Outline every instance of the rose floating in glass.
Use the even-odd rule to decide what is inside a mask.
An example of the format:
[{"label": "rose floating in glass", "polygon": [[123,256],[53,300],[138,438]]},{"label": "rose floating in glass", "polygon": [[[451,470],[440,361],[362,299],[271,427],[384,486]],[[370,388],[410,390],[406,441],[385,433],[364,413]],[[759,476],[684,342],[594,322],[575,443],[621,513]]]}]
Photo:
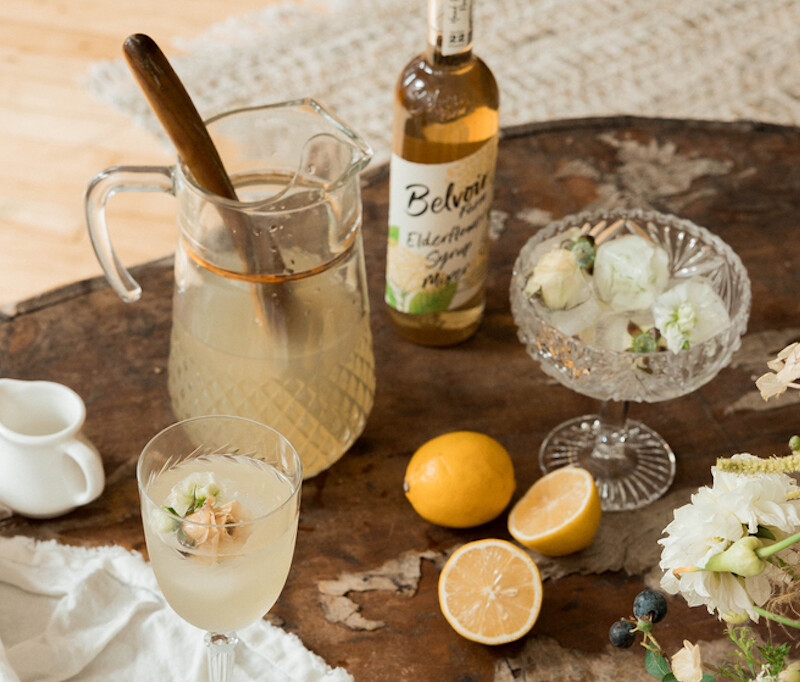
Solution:
[{"label": "rose floating in glass", "polygon": [[606,512],[642,508],[662,495],[674,479],[675,457],[667,442],[642,422],[627,419],[628,402],[655,402],[687,395],[712,379],[738,349],[748,320],[751,300],[749,277],[738,256],[719,237],[685,219],[650,211],[614,209],[571,215],[538,231],[523,247],[515,262],[510,291],[511,307],[521,341],[546,374],[575,391],[603,401],[599,415],[583,415],[559,425],[545,439],[540,450],[540,465],[545,472],[573,463],[593,473]]},{"label": "rose floating in glass", "polygon": [[280,433],[260,423],[243,418],[224,416],[205,416],[178,422],[159,433],[146,445],[138,460],[137,475],[146,543],[154,573],[168,603],[187,622],[206,631],[210,682],[223,682],[232,678],[236,630],[256,622],[270,610],[282,591],[292,560],[298,523],[302,470],[297,451]]}]

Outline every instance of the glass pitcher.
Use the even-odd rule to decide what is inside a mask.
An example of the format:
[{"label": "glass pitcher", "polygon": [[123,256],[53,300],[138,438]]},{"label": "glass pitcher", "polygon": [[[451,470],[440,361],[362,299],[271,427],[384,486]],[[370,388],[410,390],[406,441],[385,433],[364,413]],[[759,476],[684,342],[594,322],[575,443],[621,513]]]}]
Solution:
[{"label": "glass pitcher", "polygon": [[180,159],[171,167],[112,167],[96,175],[86,192],[87,222],[94,250],[112,287],[125,301],[137,301],[142,290],[118,260],[110,242],[105,216],[106,201],[117,191],[162,191],[177,196],[179,237],[174,262],[175,278],[168,383],[173,410],[178,419],[210,414],[229,414],[255,419],[285,434],[300,453],[306,478],[315,475],[340,458],[362,432],[373,404],[375,380],[361,225],[362,221],[359,174],[373,155],[367,143],[316,102],[309,99],[227,112],[207,121],[208,129],[237,191],[238,202],[223,198],[200,188]]}]

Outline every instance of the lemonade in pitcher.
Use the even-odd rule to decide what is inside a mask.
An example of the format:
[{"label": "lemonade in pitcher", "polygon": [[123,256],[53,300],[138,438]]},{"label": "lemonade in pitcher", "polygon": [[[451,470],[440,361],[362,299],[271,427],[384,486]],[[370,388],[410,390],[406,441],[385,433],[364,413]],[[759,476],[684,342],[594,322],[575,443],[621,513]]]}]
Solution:
[{"label": "lemonade in pitcher", "polygon": [[301,455],[306,478],[318,473],[344,453],[363,430],[373,402],[375,383],[369,312],[362,297],[363,271],[357,259],[337,263],[332,269],[292,282],[258,284],[268,299],[280,289],[283,296],[289,296],[294,311],[301,311],[288,320],[287,329],[276,338],[257,318],[248,282],[223,277],[194,261],[182,248],[176,257],[176,287],[181,287],[180,294],[175,296],[169,365],[169,390],[175,415],[182,418],[204,414],[234,414],[266,423],[286,435]]},{"label": "lemonade in pitcher", "polygon": [[87,217],[92,242],[109,281],[126,302],[137,300],[142,290],[117,259],[110,242],[105,219],[105,202],[118,191],[164,191],[176,196],[179,237],[175,255],[175,281],[168,386],[174,412],[181,419],[212,414],[226,414],[254,419],[282,431],[299,451],[306,478],[315,475],[340,458],[362,432],[373,404],[375,381],[362,234],[362,212],[359,175],[372,157],[368,144],[315,101],[309,99],[227,112],[205,122],[235,191],[236,200],[204,190],[180,158],[174,167],[114,167],[97,175],[87,191]]}]

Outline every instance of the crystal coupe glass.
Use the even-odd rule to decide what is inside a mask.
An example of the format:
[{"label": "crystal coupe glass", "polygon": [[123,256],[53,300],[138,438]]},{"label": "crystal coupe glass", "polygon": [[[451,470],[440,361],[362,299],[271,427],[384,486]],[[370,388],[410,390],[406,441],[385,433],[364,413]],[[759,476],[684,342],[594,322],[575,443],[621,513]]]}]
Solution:
[{"label": "crystal coupe glass", "polygon": [[155,436],[145,447],[138,460],[137,475],[146,543],[154,573],[168,603],[181,618],[206,632],[210,682],[222,682],[232,679],[236,630],[252,624],[267,613],[281,593],[290,568],[297,531],[302,473],[300,458],[292,445],[278,432],[253,420],[226,416],[203,416],[175,423]]},{"label": "crystal coupe glass", "polygon": [[[514,265],[510,293],[511,307],[520,340],[545,373],[570,389],[602,401],[601,413],[576,417],[557,426],[544,440],[540,449],[540,464],[544,473],[569,464],[585,467],[595,477],[604,510],[616,511],[640,508],[659,498],[669,487],[675,475],[675,456],[665,440],[645,424],[627,418],[628,402],[658,402],[688,394],[711,380],[739,348],[749,315],[751,301],[750,282],[741,260],[723,240],[688,220],[656,212],[633,209],[611,209],[570,215],[538,231],[522,248]],[[553,317],[538,297],[526,296],[525,287],[544,242],[573,228],[604,221],[611,225],[622,218],[625,222],[611,239],[637,232],[632,228],[640,227],[651,241],[667,251],[670,285],[698,276],[703,278],[721,298],[731,320],[728,326],[712,337],[677,352],[666,350],[638,353],[608,349],[562,332],[551,324]]]}]

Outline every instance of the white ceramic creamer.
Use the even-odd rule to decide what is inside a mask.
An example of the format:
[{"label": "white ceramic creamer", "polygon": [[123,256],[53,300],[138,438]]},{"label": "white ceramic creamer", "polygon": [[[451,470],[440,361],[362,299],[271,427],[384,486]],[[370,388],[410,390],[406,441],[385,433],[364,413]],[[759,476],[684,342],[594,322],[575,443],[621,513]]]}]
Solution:
[{"label": "white ceramic creamer", "polygon": [[21,515],[36,518],[48,518],[66,513],[97,498],[103,491],[105,478],[101,458],[98,452],[80,431],[85,419],[85,406],[79,395],[66,386],[53,382],[0,379],[0,501]]}]

